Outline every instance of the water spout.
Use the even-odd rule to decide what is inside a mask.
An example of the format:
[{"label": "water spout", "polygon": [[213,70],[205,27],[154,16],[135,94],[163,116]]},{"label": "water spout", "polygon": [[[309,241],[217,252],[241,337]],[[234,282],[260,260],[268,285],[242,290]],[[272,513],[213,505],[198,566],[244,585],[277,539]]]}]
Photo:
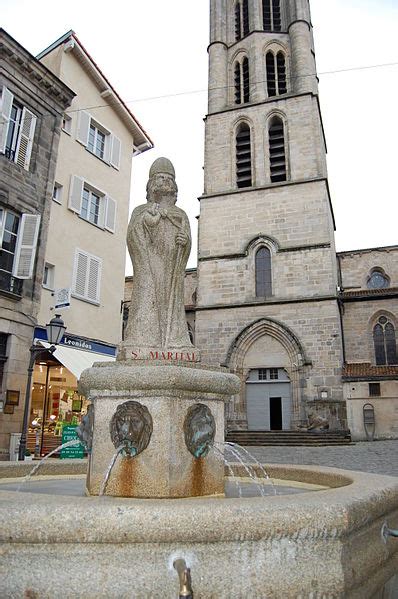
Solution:
[{"label": "water spout", "polygon": [[179,579],[179,599],[193,599],[193,594],[191,578],[190,569],[188,568],[185,560],[181,558],[174,560],[173,565],[174,569],[177,571]]}]

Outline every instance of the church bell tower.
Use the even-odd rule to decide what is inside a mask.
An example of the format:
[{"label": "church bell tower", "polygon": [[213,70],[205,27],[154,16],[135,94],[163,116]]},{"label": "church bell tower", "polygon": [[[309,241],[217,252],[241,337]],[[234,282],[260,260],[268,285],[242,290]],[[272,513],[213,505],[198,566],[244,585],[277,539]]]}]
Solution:
[{"label": "church bell tower", "polygon": [[196,344],[201,348],[204,361],[226,365],[241,377],[241,392],[227,407],[228,427],[254,430],[290,430],[304,424],[311,413],[326,417],[332,429],[346,428],[346,419],[340,376],[342,361],[341,327],[337,297],[337,271],[334,238],[334,222],[327,178],[326,147],[320,109],[309,0],[210,0],[210,21],[208,113],[205,120],[204,194],[200,199],[198,276],[198,296],[196,318]]}]

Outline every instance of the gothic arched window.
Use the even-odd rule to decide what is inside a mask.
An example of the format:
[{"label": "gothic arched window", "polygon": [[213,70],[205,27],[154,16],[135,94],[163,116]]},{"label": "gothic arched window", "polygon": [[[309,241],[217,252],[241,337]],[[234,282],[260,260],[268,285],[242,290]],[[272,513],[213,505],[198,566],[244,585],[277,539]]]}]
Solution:
[{"label": "gothic arched window", "polygon": [[263,14],[263,27],[264,31],[269,32],[281,32],[281,17],[280,0],[262,0]]},{"label": "gothic arched window", "polygon": [[235,41],[238,41],[249,34],[250,30],[249,19],[249,9],[248,0],[238,1],[235,5]]},{"label": "gothic arched window", "polygon": [[247,123],[243,123],[237,128],[236,141],[236,182],[238,188],[249,187],[252,185],[252,176],[251,153],[251,139],[250,128]]},{"label": "gothic arched window", "polygon": [[394,365],[398,364],[398,360],[396,338],[395,330],[394,326],[388,318],[384,315],[379,317],[377,322],[373,329],[373,335],[375,354],[375,359],[376,365]]},{"label": "gothic arched window", "polygon": [[269,129],[269,145],[270,167],[270,174],[271,182],[280,182],[287,180],[286,160],[285,147],[284,125],[281,118],[274,116],[270,122]]},{"label": "gothic arched window", "polygon": [[234,70],[234,76],[235,104],[239,104],[246,103],[250,101],[250,84],[249,63],[248,58],[244,57],[240,64],[239,60],[235,63]]},{"label": "gothic arched window", "polygon": [[271,261],[271,253],[269,249],[265,247],[261,247],[256,253],[255,258],[255,270],[256,292],[256,297],[269,297],[272,293],[272,284]]},{"label": "gothic arched window", "polygon": [[235,100],[235,104],[241,104],[242,99],[241,98],[241,66],[238,60],[235,64],[234,71],[234,78]]},{"label": "gothic arched window", "polygon": [[367,283],[367,289],[378,289],[387,288],[390,286],[390,282],[389,277],[387,277],[382,269],[373,269],[373,270],[368,278]]},{"label": "gothic arched window", "polygon": [[284,94],[287,92],[286,73],[286,62],[284,53],[280,50],[275,56],[272,51],[268,51],[266,57],[266,74],[268,97]]}]

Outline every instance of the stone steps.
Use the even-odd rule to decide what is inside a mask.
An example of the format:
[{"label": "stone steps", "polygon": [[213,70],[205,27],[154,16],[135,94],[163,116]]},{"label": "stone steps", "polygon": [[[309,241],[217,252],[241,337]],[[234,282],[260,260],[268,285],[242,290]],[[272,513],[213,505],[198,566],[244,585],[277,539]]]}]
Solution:
[{"label": "stone steps", "polygon": [[227,432],[225,439],[226,441],[236,443],[243,446],[317,446],[340,445],[347,445],[351,443],[351,438],[349,433],[344,431],[340,432],[335,431],[331,432],[282,431],[258,431],[236,430]]}]

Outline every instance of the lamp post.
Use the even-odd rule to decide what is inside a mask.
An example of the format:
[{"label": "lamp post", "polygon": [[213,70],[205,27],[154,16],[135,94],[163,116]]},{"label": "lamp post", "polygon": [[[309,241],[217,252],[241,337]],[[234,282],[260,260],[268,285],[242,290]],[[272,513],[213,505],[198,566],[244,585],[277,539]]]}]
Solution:
[{"label": "lamp post", "polygon": [[60,315],[55,315],[46,326],[47,335],[47,339],[51,346],[51,347],[47,349],[33,344],[30,348],[30,357],[28,369],[28,376],[25,396],[25,400],[23,420],[21,438],[19,448],[19,461],[24,461],[25,457],[26,444],[27,440],[28,424],[30,412],[30,405],[32,377],[35,361],[41,355],[50,352],[52,355],[56,349],[56,345],[60,343],[65,332],[66,328]]}]

